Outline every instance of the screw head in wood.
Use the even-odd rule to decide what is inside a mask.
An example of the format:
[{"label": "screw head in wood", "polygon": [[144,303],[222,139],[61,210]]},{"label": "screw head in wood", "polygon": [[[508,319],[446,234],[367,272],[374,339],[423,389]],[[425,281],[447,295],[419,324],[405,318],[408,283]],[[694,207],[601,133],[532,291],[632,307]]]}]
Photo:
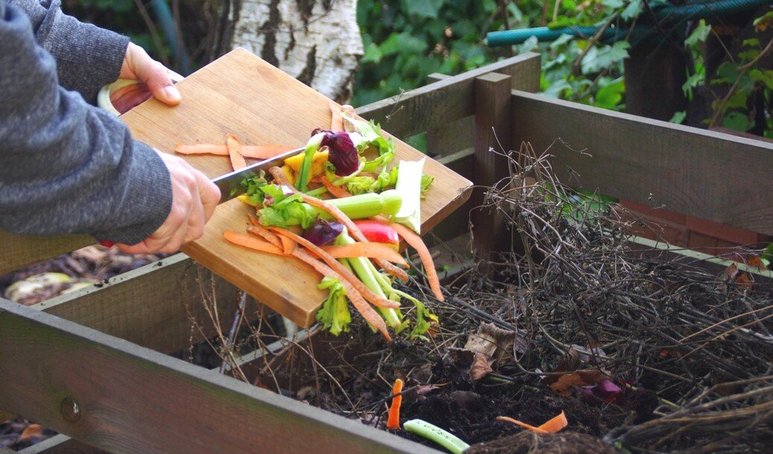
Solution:
[{"label": "screw head in wood", "polygon": [[77,422],[81,418],[82,414],[79,404],[75,400],[70,397],[65,397],[62,401],[60,405],[60,412],[63,418],[67,421],[73,423]]}]

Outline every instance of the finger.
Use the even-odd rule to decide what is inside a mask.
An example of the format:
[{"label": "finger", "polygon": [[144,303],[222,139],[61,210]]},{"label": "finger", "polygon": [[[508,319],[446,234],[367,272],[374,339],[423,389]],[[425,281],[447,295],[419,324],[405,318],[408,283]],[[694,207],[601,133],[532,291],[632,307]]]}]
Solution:
[{"label": "finger", "polygon": [[142,71],[141,78],[155,98],[169,105],[177,105],[181,100],[181,95],[173,81],[170,72],[159,62],[153,61],[148,63],[148,67]]},{"label": "finger", "polygon": [[202,174],[199,180],[199,194],[203,207],[205,219],[205,222],[211,218],[220,200],[221,196],[220,189]]}]

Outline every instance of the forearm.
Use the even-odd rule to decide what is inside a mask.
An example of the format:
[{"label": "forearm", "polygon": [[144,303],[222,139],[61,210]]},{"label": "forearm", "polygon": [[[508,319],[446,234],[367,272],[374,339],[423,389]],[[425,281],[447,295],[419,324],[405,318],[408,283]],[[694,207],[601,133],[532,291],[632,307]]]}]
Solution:
[{"label": "forearm", "polygon": [[81,97],[58,86],[55,60],[36,45],[28,22],[17,9],[0,6],[5,12],[0,22],[0,89],[4,95],[0,108],[0,228],[18,233],[47,234],[75,232],[92,234],[97,237],[131,244],[142,240],[157,229],[167,216],[171,205],[171,184],[166,166],[152,149],[132,139],[126,127],[119,121],[84,102]]},{"label": "forearm", "polygon": [[67,89],[77,91],[90,103],[94,103],[98,90],[104,85],[117,79],[119,74],[129,39],[114,32],[83,23],[61,11],[58,0],[49,1],[29,0],[8,0],[9,3],[22,9],[30,19],[37,42],[55,58],[60,84]]}]

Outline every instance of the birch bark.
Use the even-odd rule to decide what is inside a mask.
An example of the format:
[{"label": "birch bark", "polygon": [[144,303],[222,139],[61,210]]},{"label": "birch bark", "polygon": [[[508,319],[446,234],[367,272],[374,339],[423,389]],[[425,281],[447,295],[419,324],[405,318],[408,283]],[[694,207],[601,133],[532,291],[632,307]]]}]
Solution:
[{"label": "birch bark", "polygon": [[359,58],[363,52],[362,40],[356,18],[357,0],[244,0],[235,2],[229,18],[233,26],[231,47],[244,47],[289,74],[327,96],[339,102],[347,102],[351,95],[353,81]]}]

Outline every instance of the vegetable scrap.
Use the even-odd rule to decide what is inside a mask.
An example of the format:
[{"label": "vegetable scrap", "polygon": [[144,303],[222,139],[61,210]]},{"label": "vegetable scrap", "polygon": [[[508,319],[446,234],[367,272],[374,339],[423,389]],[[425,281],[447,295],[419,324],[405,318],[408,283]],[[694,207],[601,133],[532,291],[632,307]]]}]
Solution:
[{"label": "vegetable scrap", "polygon": [[243,155],[242,145],[238,138],[232,134],[226,134],[226,141],[230,160],[231,164],[233,170],[239,170],[245,168],[247,165],[246,161]]},{"label": "vegetable scrap", "polygon": [[449,432],[439,427],[421,419],[414,419],[406,421],[402,427],[409,432],[427,439],[434,442],[443,447],[453,454],[461,454],[471,447],[470,445]]},{"label": "vegetable scrap", "polygon": [[[285,160],[282,166],[269,168],[265,174],[245,179],[242,183],[246,193],[238,199],[255,208],[245,232],[226,231],[223,237],[233,244],[264,253],[292,256],[310,265],[323,276],[318,287],[329,292],[317,315],[317,320],[334,335],[346,332],[351,321],[347,299],[373,329],[391,341],[391,332],[399,333],[410,326],[409,338],[425,338],[439,321],[425,303],[395,287],[394,280],[407,281],[409,264],[399,252],[400,238],[418,253],[433,295],[442,302],[443,296],[438,277],[429,251],[419,235],[422,196],[432,183],[432,178],[423,174],[423,160],[392,162],[395,155],[392,141],[384,137],[377,125],[357,117],[349,106],[332,110],[331,130],[314,130],[302,152]],[[247,149],[229,134],[229,156],[233,160],[234,151]],[[403,302],[413,303],[411,309],[403,310]]]},{"label": "vegetable scrap", "polygon": [[244,145],[238,137],[231,133],[226,133],[225,144],[177,144],[174,149],[175,153],[186,155],[207,155],[228,156],[233,170],[238,170],[247,166],[246,158],[261,160],[272,158],[285,152],[291,150],[291,147],[276,144],[254,145]]},{"label": "vegetable scrap", "polygon": [[509,422],[528,430],[538,433],[544,434],[557,432],[568,426],[568,421],[563,410],[560,414],[541,425],[536,427],[510,417],[504,416],[498,416],[496,421]]},{"label": "vegetable scrap", "polygon": [[386,428],[390,430],[397,430],[401,427],[399,423],[400,417],[400,409],[402,402],[402,392],[404,383],[402,379],[398,378],[394,382],[392,390],[392,401],[388,413],[388,417],[386,425]]}]

